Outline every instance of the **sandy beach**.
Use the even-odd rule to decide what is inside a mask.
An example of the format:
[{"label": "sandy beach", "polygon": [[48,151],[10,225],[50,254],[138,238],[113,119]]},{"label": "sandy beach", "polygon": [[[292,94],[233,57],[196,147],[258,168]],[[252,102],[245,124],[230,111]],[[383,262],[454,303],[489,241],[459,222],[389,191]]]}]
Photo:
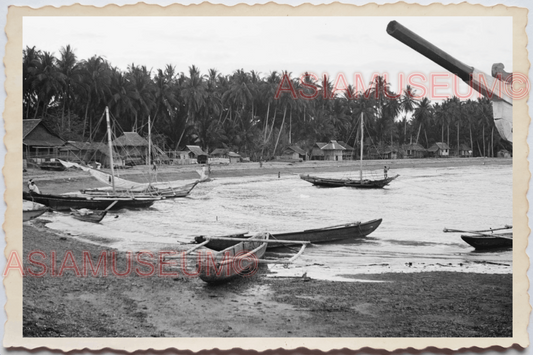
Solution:
[{"label": "sandy beach", "polygon": [[[337,282],[311,279],[307,277],[269,277],[269,268],[263,265],[253,277],[236,279],[226,284],[212,286],[194,277],[159,269],[152,276],[141,276],[149,272],[149,267],[134,260],[128,273],[128,254],[79,241],[46,229],[46,218],[40,218],[24,224],[24,266],[28,273],[24,279],[23,316],[23,336],[28,337],[512,337],[512,275],[451,272],[395,273],[348,275],[352,282]],[[212,166],[212,178],[250,175],[316,173],[332,171],[356,171],[360,162],[286,162],[246,163],[227,166]],[[44,194],[75,191],[81,188],[102,186],[81,171],[49,172],[31,169],[24,173],[24,182],[33,177]],[[385,165],[392,167],[389,174],[401,174],[402,167],[430,167],[440,168],[467,165],[512,165],[512,159],[481,158],[477,159],[434,159],[390,161],[364,161],[364,169],[379,170]],[[197,179],[202,166],[165,166],[158,168],[158,178],[172,180]],[[143,182],[144,166],[121,171],[123,177]],[[95,267],[101,258],[106,259],[106,265],[94,276],[90,269],[82,270],[89,258]],[[28,261],[31,253],[33,262]]]},{"label": "sandy beach", "polygon": [[[344,172],[358,174],[360,166],[360,161],[317,161],[291,162],[269,161],[262,163],[262,167],[258,162],[250,162],[225,165],[211,165],[211,178],[226,178],[236,176],[247,176],[301,174],[319,174],[331,172]],[[367,171],[375,171],[381,175],[384,166],[390,167],[389,175],[401,174],[401,168],[442,168],[481,165],[512,165],[512,159],[508,158],[437,158],[433,159],[364,160],[363,169]],[[88,173],[74,168],[59,172],[42,170],[34,168],[30,168],[22,175],[25,183],[32,177],[40,188],[42,193],[57,193],[74,192],[80,189],[107,186],[93,179]],[[205,165],[161,165],[157,167],[156,176],[157,181],[196,180]],[[148,175],[149,167],[145,166],[136,166],[129,169],[116,169],[116,174],[126,179],[144,183],[149,181]],[[109,168],[102,171],[109,172]]]}]

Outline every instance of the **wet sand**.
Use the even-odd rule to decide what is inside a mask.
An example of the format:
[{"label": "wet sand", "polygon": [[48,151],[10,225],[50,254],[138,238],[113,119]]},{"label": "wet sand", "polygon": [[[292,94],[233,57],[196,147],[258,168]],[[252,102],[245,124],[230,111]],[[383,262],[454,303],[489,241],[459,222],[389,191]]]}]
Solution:
[{"label": "wet sand", "polygon": [[[508,337],[512,336],[512,275],[437,272],[372,274],[352,276],[353,282],[338,282],[315,280],[307,277],[287,278],[271,278],[267,266],[262,267],[250,278],[238,278],[226,284],[211,286],[195,277],[188,277],[182,274],[165,276],[156,271],[154,275],[142,277],[139,273],[148,273],[150,268],[133,261],[129,274],[127,254],[115,252],[115,267],[113,271],[113,250],[79,241],[49,230],[44,226],[47,218],[40,218],[24,224],[24,265],[35,273],[44,273],[38,277],[27,274],[24,281],[23,316],[23,335],[27,337]],[[212,166],[212,178],[250,175],[316,173],[331,171],[352,171],[358,167],[358,162],[267,163],[260,169],[258,163],[246,163],[233,166]],[[57,193],[77,190],[93,180],[80,171],[46,172],[30,169],[23,178],[34,177],[43,192]],[[390,174],[403,167],[447,167],[478,164],[511,164],[511,159],[436,159],[397,161],[365,161],[365,168],[380,170],[384,164],[391,166]],[[158,169],[158,173],[173,180],[197,179],[200,166],[188,167],[169,166]],[[88,268],[87,276],[83,276],[83,252],[90,256],[95,268],[103,251],[107,259],[107,276],[100,270],[95,277]],[[137,167],[122,173],[142,182],[142,167]],[[29,263],[28,256],[31,251],[41,251],[46,258],[34,253],[34,259],[43,265]],[[170,269],[163,269],[164,273],[171,273]],[[52,250],[56,261],[51,261]],[[76,266],[81,276],[76,276]]]}]

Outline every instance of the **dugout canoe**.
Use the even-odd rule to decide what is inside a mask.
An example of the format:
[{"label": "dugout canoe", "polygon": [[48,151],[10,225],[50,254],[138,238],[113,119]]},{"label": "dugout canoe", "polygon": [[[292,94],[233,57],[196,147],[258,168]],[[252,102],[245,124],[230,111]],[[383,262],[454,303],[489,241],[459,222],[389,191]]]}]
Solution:
[{"label": "dugout canoe", "polygon": [[261,233],[251,236],[247,241],[241,241],[234,245],[220,251],[217,251],[208,249],[200,251],[198,258],[197,267],[200,279],[208,283],[222,283],[238,276],[247,277],[251,276],[256,272],[259,265],[259,261],[263,256],[267,248],[267,241],[270,237],[270,233]]},{"label": "dugout canoe", "polygon": [[38,217],[46,212],[50,210],[50,208],[46,207],[40,207],[38,208],[31,209],[25,210],[23,210],[23,222],[25,222]]},{"label": "dugout canoe", "polygon": [[[335,242],[347,240],[353,240],[363,238],[370,234],[377,229],[382,222],[382,219],[376,219],[366,222],[356,222],[333,226],[323,228],[311,229],[297,232],[277,233],[272,234],[271,240],[280,239],[278,240],[301,241],[308,241],[314,244]],[[215,250],[222,250],[237,243],[226,240],[210,240],[206,247]],[[283,247],[289,245],[282,243],[268,242],[268,249]],[[206,240],[203,236],[195,237],[195,243],[201,243]],[[231,237],[240,238],[247,237],[243,234],[233,234],[225,237]]]},{"label": "dugout canoe", "polygon": [[156,201],[160,200],[160,198],[133,198],[111,197],[102,197],[94,198],[87,196],[71,195],[34,194],[23,191],[23,200],[31,201],[45,205],[56,211],[70,211],[71,208],[80,209],[102,210],[107,208],[112,202],[117,201],[117,203],[111,208],[114,210],[125,208],[146,208],[151,206]]},{"label": "dugout canoe", "polygon": [[500,233],[480,235],[461,235],[461,238],[467,243],[472,246],[477,250],[482,250],[504,248],[512,248],[513,242],[513,232],[507,232],[505,233]]}]

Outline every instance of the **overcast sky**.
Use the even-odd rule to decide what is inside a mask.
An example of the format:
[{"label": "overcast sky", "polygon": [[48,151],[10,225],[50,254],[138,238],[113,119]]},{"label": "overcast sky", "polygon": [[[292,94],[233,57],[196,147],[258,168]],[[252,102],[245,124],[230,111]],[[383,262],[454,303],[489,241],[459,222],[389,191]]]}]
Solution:
[{"label": "overcast sky", "polygon": [[114,66],[126,70],[129,64],[144,65],[154,73],[168,64],[175,66],[177,71],[187,73],[189,66],[196,65],[204,75],[213,67],[223,74],[232,74],[236,69],[254,70],[264,76],[272,72],[286,70],[297,76],[307,71],[320,75],[327,73],[332,79],[342,72],[351,85],[355,73],[360,73],[367,83],[374,73],[389,73],[393,91],[398,92],[397,74],[424,73],[447,73],[446,71],[386,33],[388,21],[395,20],[463,62],[489,74],[493,63],[502,62],[507,71],[512,71],[512,17],[458,17],[194,17],[25,17],[23,24],[23,45],[54,53],[58,57],[60,48],[70,44],[79,60],[96,55],[102,56]]}]

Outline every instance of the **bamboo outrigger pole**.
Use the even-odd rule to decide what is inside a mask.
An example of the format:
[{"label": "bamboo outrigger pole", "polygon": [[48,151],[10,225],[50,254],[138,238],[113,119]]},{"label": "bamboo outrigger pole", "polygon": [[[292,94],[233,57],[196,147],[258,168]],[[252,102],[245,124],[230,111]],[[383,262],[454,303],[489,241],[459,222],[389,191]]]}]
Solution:
[{"label": "bamboo outrigger pole", "polygon": [[502,230],[511,229],[512,229],[512,226],[507,225],[504,227],[491,229],[485,230],[471,231],[452,229],[444,228],[443,232],[448,233],[469,233],[476,234],[489,232]]}]

